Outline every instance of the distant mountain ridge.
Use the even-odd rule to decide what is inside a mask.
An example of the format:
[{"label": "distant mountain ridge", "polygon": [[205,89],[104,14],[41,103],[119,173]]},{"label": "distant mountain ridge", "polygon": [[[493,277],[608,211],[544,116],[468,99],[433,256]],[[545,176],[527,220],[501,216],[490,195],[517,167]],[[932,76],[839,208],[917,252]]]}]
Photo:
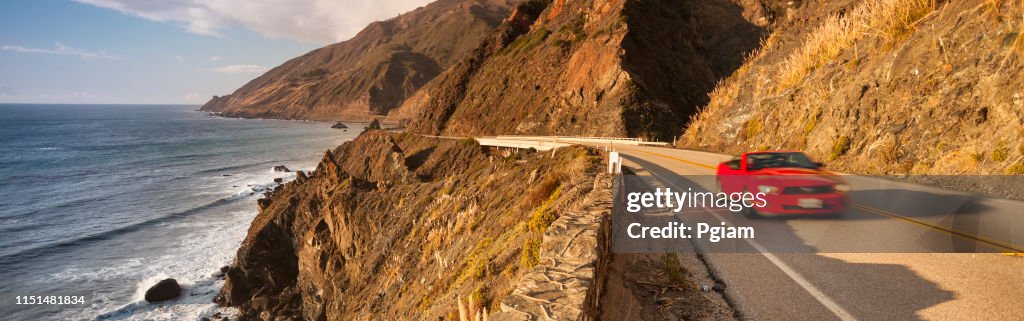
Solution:
[{"label": "distant mountain ridge", "polygon": [[397,106],[418,89],[453,64],[478,45],[482,38],[494,29],[508,13],[515,0],[440,0],[392,19],[372,23],[350,40],[327,46],[290,60],[253,80],[229,95],[214,97],[202,107],[202,111],[219,112],[229,116],[252,118],[309,119],[318,120],[362,119],[385,114]]},{"label": "distant mountain ridge", "polygon": [[382,117],[405,124],[415,133],[455,135],[506,134],[551,134],[643,137],[667,140],[678,134],[699,107],[705,105],[715,84],[741,65],[743,56],[755,49],[773,21],[773,0],[650,0],[646,1],[626,0],[441,0],[391,20],[373,23],[351,40],[318,49],[269,71],[226,97],[215,97],[201,109],[238,117],[330,120],[360,120]]}]

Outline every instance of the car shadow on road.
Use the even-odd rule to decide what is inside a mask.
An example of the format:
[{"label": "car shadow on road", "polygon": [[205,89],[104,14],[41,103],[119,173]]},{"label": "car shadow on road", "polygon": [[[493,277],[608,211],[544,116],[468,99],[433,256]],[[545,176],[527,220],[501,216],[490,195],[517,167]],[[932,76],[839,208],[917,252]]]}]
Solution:
[{"label": "car shadow on road", "polygon": [[[956,299],[956,292],[944,290],[903,265],[895,264],[850,262],[822,255],[818,242],[824,242],[826,247],[847,249],[841,253],[868,252],[850,255],[882,262],[898,253],[886,251],[884,244],[855,245],[831,244],[826,241],[849,232],[872,237],[870,227],[862,231],[851,229],[845,219],[796,220],[784,219],[752,219],[721,209],[689,209],[678,214],[666,209],[641,210],[638,214],[623,210],[626,204],[621,200],[615,202],[612,220],[612,247],[614,253],[642,253],[655,254],[696,248],[709,267],[724,284],[723,293],[740,313],[740,319],[782,319],[787,320],[824,319],[832,315],[822,304],[815,304],[812,296],[762,252],[769,253],[856,318],[867,320],[920,320],[919,311]],[[756,236],[752,239],[723,239],[714,243],[706,239],[640,240],[628,237],[627,226],[636,222],[649,226],[664,226],[670,222],[683,223],[692,226],[702,223],[718,227],[723,221],[729,226],[747,226],[755,228]],[[707,193],[706,182],[699,182],[642,159],[627,157],[639,166],[636,175],[624,175],[621,194],[667,188]],[[672,242],[690,242],[693,246],[672,246]],[[694,177],[702,181],[706,177]]]}]

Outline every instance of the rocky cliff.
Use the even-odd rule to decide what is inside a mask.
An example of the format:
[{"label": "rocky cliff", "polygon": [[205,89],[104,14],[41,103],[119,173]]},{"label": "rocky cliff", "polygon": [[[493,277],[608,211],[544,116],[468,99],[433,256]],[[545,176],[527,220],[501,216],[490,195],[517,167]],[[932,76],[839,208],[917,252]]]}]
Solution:
[{"label": "rocky cliff", "polygon": [[357,120],[385,114],[400,104],[415,91],[467,54],[507,15],[513,0],[440,0],[392,19],[372,23],[350,40],[320,48],[293,59],[267,72],[227,96],[215,97],[202,107],[203,111],[220,112],[228,116],[297,119],[338,120]]},{"label": "rocky cliff", "polygon": [[567,134],[646,137],[668,139],[677,134],[691,114],[707,102],[707,94],[717,81],[739,66],[744,54],[755,48],[772,20],[770,7],[757,0],[664,1],[602,0],[530,0],[519,5],[509,18],[468,57],[432,81],[390,115],[393,119],[406,121],[414,132],[453,135],[501,134]]},{"label": "rocky cliff", "polygon": [[791,10],[754,56],[715,89],[710,102],[686,131],[681,144],[687,147],[738,153],[749,149],[799,149],[828,162],[830,167],[859,173],[936,174],[1024,174],[1024,58],[1024,1],[836,0],[832,1],[807,1]]},{"label": "rocky cliff", "polygon": [[[553,153],[508,153],[488,152],[471,140],[445,140],[373,130],[326,153],[315,171],[307,175],[303,173],[260,201],[260,210],[238,252],[218,301],[240,309],[242,319],[282,320],[457,319],[460,303],[478,311],[494,311],[513,290],[517,281],[539,262],[544,231],[563,213],[580,212],[595,200],[607,202],[606,197],[587,197],[595,188],[601,160],[585,148],[566,148]],[[600,195],[609,193],[606,186]]]}]

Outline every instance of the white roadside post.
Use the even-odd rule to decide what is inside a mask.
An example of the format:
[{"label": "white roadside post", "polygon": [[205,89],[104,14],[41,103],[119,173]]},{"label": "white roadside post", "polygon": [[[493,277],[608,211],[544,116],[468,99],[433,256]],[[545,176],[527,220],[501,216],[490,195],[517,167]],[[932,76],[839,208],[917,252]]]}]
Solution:
[{"label": "white roadside post", "polygon": [[621,174],[621,160],[618,152],[609,152],[609,156],[608,171],[609,174]]}]

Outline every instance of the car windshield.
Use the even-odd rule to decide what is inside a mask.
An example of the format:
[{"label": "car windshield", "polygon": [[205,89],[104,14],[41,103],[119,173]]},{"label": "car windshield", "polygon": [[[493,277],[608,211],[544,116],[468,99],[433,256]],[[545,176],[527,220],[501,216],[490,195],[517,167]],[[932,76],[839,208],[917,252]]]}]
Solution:
[{"label": "car windshield", "polygon": [[768,153],[748,154],[748,168],[754,169],[795,167],[799,168],[818,169],[818,166],[802,153],[796,152],[786,152],[784,153]]}]

